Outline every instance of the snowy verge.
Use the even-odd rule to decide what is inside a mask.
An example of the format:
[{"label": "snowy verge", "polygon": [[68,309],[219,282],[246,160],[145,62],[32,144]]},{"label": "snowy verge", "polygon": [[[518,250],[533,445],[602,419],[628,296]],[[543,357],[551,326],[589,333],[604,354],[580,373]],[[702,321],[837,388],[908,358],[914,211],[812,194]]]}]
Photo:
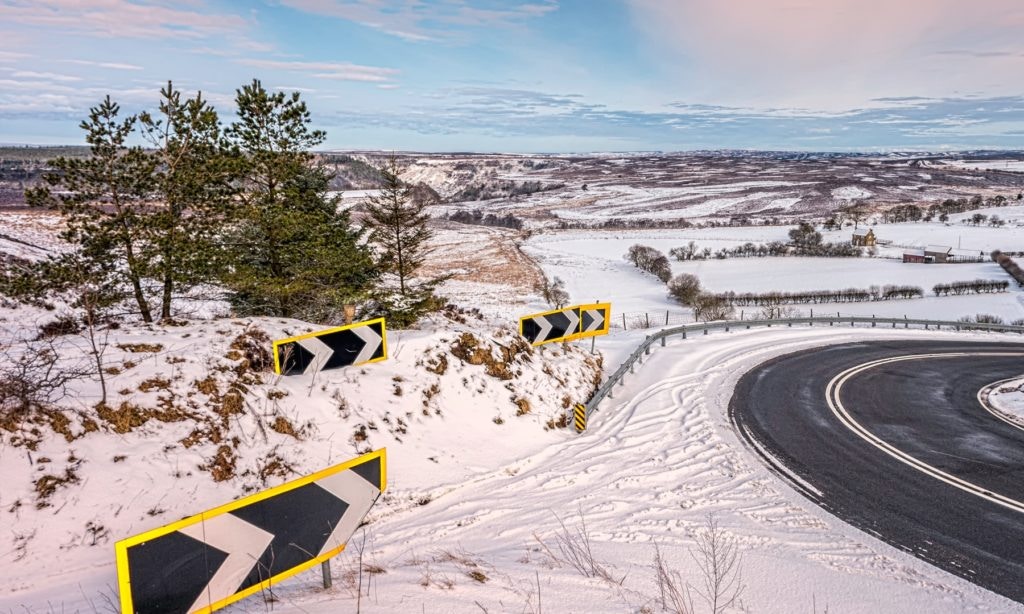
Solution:
[{"label": "snowy verge", "polygon": [[1024,377],[1000,382],[989,392],[987,399],[994,409],[1010,417],[1013,422],[1024,426]]},{"label": "snowy verge", "polygon": [[[194,322],[183,326],[125,325],[107,332],[104,360],[107,400],[103,405],[98,377],[71,381],[68,397],[57,400],[58,411],[43,411],[23,421],[0,423],[0,553],[4,580],[0,585],[0,610],[86,612],[116,601],[113,542],[351,458],[370,449],[389,448],[389,485],[379,510],[416,509],[452,488],[569,438],[565,409],[593,392],[601,370],[600,357],[567,344],[530,348],[514,331],[483,325],[470,314],[452,313],[453,319],[440,318],[427,330],[388,332],[389,357],[385,362],[305,376],[279,377],[267,372],[269,340],[303,333],[314,328],[297,320],[258,318]],[[32,321],[21,320],[0,338],[3,351],[27,353],[36,346]],[[81,335],[69,334],[52,339],[62,360],[73,363],[87,351]]]}]

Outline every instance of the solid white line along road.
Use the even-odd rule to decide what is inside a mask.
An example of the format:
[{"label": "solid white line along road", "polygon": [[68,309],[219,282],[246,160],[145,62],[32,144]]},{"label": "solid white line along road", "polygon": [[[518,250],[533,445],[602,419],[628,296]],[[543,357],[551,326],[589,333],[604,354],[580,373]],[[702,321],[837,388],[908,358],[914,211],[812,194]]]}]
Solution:
[{"label": "solid white line along road", "polygon": [[1019,356],[1024,357],[1024,353],[1006,352],[999,353],[988,352],[984,353],[949,353],[925,354],[887,358],[865,363],[846,370],[832,379],[826,389],[826,400],[834,415],[849,429],[863,439],[898,460],[922,472],[972,494],[1014,510],[1024,513],[1024,502],[1019,501],[996,493],[934,467],[915,458],[884,441],[869,431],[855,420],[844,407],[840,398],[840,393],[844,384],[853,377],[865,371],[883,365],[897,362],[928,359],[959,358],[978,355],[993,356]]},{"label": "solid white line along road", "polygon": [[982,407],[989,413],[1004,422],[1020,430],[1024,430],[1024,421],[1014,416],[1009,416],[994,407],[989,400],[991,392],[1006,383],[1021,379],[1019,375],[1018,377],[1009,378],[995,382],[984,387],[978,391],[977,398]]}]

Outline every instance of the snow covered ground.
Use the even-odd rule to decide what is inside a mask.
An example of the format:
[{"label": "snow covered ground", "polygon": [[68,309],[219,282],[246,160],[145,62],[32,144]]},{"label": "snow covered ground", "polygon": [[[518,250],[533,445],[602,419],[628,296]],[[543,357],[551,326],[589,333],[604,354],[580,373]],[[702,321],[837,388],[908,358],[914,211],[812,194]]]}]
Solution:
[{"label": "snow covered ground", "polygon": [[[725,416],[734,383],[750,368],[777,355],[830,343],[889,338],[1004,339],[1000,335],[872,329],[794,328],[714,334],[661,347],[601,407],[584,435],[548,428],[570,404],[589,395],[597,368],[586,341],[524,352],[511,329],[518,316],[544,307],[533,289],[538,270],[523,254],[534,258],[547,276],[563,278],[573,302],[611,301],[614,319],[620,312],[681,310],[666,297],[665,285],[622,259],[630,245],[644,243],[664,252],[694,240],[702,249],[787,240],[788,226],[618,232],[578,231],[536,234],[520,247],[516,232],[456,226],[441,228],[435,242],[456,276],[443,287],[457,306],[481,309],[484,316],[433,317],[420,330],[391,332],[389,361],[305,378],[266,378],[246,384],[245,411],[226,427],[237,439],[234,475],[215,482],[210,467],[219,447],[204,438],[187,447],[195,422],[151,419],[118,433],[111,422],[92,432],[83,418],[98,399],[95,381],[81,384],[67,401],[76,411],[66,437],[49,432],[34,451],[0,442],[0,612],[32,614],[114,612],[113,542],[353,456],[368,448],[389,447],[389,490],[369,515],[370,524],[334,563],[335,587],[324,591],[317,571],[302,574],[275,587],[272,605],[252,597],[226,611],[324,614],[356,610],[357,548],[375,573],[366,573],[358,608],[365,612],[644,612],[656,610],[657,587],[652,562],[656,545],[685,582],[698,585],[700,573],[690,553],[710,514],[742,556],[744,595],[733,612],[1008,612],[1022,608],[844,525],[779,482],[738,439]],[[221,319],[173,327],[126,326],[114,334],[108,359],[119,371],[111,376],[111,397],[142,408],[163,407],[164,399],[203,411],[221,402],[241,364],[230,343],[253,326],[279,338],[308,328],[297,321]],[[994,264],[907,265],[884,259],[772,258],[673,263],[674,273],[695,272],[710,290],[794,290],[894,284],[929,286],[940,281],[1007,278]],[[950,319],[982,312],[1013,319],[1024,317],[1024,293],[1017,289],[1001,294],[814,306],[815,311]],[[1024,250],[1021,229],[932,224],[876,225],[878,237],[909,244],[957,243],[973,249]],[[616,581],[585,577],[568,565],[556,541],[585,522],[597,560]],[[646,333],[615,330],[596,341],[606,374],[616,368]],[[5,340],[34,334],[38,323],[19,310],[0,317]],[[44,222],[27,220],[3,231],[24,241],[49,241]],[[69,472],[76,478],[41,499],[37,480]],[[486,363],[464,360],[466,334],[486,348]],[[159,342],[160,349],[138,352],[126,347]],[[1000,216],[1024,215],[1024,207],[998,209]],[[849,240],[846,228],[827,240]],[[644,199],[623,203],[622,215]]]},{"label": "snow covered ground", "polygon": [[[990,393],[988,400],[996,409],[1009,415],[1024,423],[1024,377],[1018,379],[1009,381],[1003,382]],[[1021,370],[1024,371],[1024,365]]]}]

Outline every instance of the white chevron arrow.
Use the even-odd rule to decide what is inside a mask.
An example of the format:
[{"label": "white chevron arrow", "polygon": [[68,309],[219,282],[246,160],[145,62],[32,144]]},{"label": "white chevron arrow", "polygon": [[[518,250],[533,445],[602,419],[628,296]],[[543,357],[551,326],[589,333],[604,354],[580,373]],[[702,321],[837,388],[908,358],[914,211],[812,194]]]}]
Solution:
[{"label": "white chevron arrow", "polygon": [[206,519],[199,523],[179,529],[180,532],[228,554],[226,558],[188,611],[194,612],[234,595],[273,539],[273,535],[229,513],[225,513]]},{"label": "white chevron arrow", "polygon": [[368,481],[351,470],[346,470],[318,480],[315,483],[349,505],[345,512],[320,551],[316,556],[321,556],[328,552],[346,544],[366,514],[373,505],[380,490]]},{"label": "white chevron arrow", "polygon": [[303,372],[303,374],[315,373],[321,370],[324,365],[330,359],[334,352],[333,350],[317,337],[309,337],[311,338],[301,339],[297,343],[314,355],[309,364]]},{"label": "white chevron arrow", "polygon": [[566,329],[565,336],[570,336],[579,332],[579,315],[577,309],[562,311],[570,321],[570,323]]},{"label": "white chevron arrow", "polygon": [[602,329],[604,322],[604,314],[603,310],[587,310],[586,312],[591,318],[591,323],[584,332],[591,332]]},{"label": "white chevron arrow", "polygon": [[534,320],[537,324],[540,330],[534,341],[536,343],[546,341],[552,329],[552,324],[543,316],[534,317]]},{"label": "white chevron arrow", "polygon": [[373,355],[382,343],[382,337],[370,326],[361,326],[350,330],[364,341],[364,345],[355,359],[353,365],[364,363],[372,359]]}]

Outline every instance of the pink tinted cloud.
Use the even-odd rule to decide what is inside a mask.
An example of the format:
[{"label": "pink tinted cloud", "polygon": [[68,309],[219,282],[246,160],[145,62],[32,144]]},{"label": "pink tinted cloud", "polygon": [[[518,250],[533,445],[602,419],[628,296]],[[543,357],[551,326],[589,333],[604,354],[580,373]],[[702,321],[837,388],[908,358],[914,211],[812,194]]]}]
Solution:
[{"label": "pink tinted cloud", "polygon": [[14,0],[0,4],[0,23],[44,27],[54,30],[104,37],[129,37],[134,38],[157,37],[176,37],[195,38],[240,30],[247,25],[246,20],[238,15],[209,13],[180,7],[191,5],[197,7],[202,5],[190,2],[162,2],[142,3],[125,0]]},{"label": "pink tinted cloud", "polygon": [[865,104],[873,98],[906,94],[933,95],[1017,93],[1024,61],[1024,45],[1015,34],[1024,23],[1024,3],[1017,0],[719,0],[629,0],[637,27],[677,64],[678,83],[688,85],[690,94],[698,92],[720,103],[759,104],[835,108]]}]

